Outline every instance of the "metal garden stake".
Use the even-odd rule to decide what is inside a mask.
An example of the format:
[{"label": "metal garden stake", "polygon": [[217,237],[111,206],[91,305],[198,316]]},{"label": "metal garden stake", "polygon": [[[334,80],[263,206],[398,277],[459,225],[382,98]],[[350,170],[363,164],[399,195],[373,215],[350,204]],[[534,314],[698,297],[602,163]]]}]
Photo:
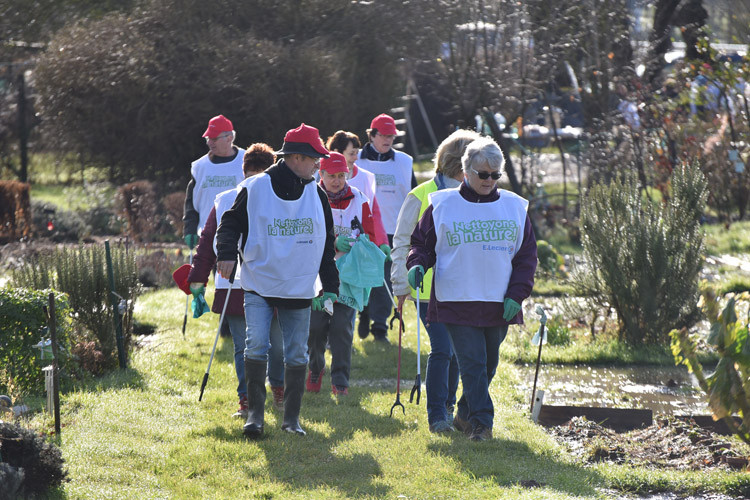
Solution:
[{"label": "metal garden stake", "polygon": [[539,346],[533,388],[531,400],[531,406],[530,411],[533,412],[534,406],[536,389],[541,357],[542,347],[546,340],[546,325],[547,317],[545,312],[541,305],[536,306],[536,313],[540,315],[540,326],[537,335],[539,338]]}]

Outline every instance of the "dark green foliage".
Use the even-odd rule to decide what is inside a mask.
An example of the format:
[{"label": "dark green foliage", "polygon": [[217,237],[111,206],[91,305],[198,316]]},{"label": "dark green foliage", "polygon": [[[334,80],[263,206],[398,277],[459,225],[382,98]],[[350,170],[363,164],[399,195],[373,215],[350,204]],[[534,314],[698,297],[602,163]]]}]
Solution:
[{"label": "dark green foliage", "polygon": [[[40,289],[36,290],[6,287],[0,289],[0,365],[14,387],[20,391],[40,393],[44,390],[44,377],[41,370],[45,362],[41,361],[39,349],[32,347],[45,337],[49,340],[49,333],[46,329],[48,322],[43,309],[48,306],[48,297],[51,290]],[[71,311],[67,297],[63,293],[55,292],[55,303],[58,345],[60,350],[60,364],[63,369],[70,364],[70,321]],[[0,379],[0,392],[7,393],[7,380]]]},{"label": "dark green foliage", "polygon": [[576,280],[581,290],[607,303],[617,312],[621,339],[633,343],[666,343],[668,330],[687,323],[694,314],[698,295],[698,274],[702,267],[703,236],[699,224],[706,198],[706,181],[696,165],[678,167],[671,178],[672,196],[665,204],[659,204],[644,200],[634,175],[625,175],[608,185],[597,185],[591,189],[582,204],[581,223],[583,238],[584,255],[589,271],[578,274]]},{"label": "dark green foliage", "polygon": [[538,272],[547,277],[562,277],[566,276],[565,265],[564,259],[555,248],[555,247],[546,241],[540,239],[537,243],[537,256],[539,263]]},{"label": "dark green foliage", "polygon": [[[0,451],[2,455],[2,461],[13,467],[22,468],[24,476],[23,489],[26,494],[41,494],[47,492],[49,488],[61,485],[66,479],[67,474],[63,469],[64,460],[60,449],[54,445],[47,442],[33,431],[11,423],[0,423]],[[0,494],[4,492],[0,488]]]},{"label": "dark green foliage", "polygon": [[[0,461],[0,491],[3,492],[4,498],[21,498],[23,489],[24,473],[23,471],[4,462]],[[2,451],[1,446],[0,448],[0,454]]]},{"label": "dark green foliage", "polygon": [[[95,337],[107,362],[113,362],[117,359],[116,354],[112,310],[110,304],[110,289],[107,276],[105,250],[103,245],[89,246],[80,246],[74,249],[62,248],[47,254],[38,254],[13,274],[13,281],[20,286],[39,288],[53,287],[68,294],[70,306],[73,310],[76,323],[82,326]],[[134,252],[117,245],[111,248],[116,292],[128,302],[122,319],[125,347],[129,347],[132,328],[133,310],[136,299],[140,292]]]}]

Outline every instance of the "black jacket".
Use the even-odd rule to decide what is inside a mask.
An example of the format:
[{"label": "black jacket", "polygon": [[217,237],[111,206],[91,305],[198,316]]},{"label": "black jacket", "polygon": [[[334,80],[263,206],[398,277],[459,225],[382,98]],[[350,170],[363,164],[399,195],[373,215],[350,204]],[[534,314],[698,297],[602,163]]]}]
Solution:
[{"label": "black jacket", "polygon": [[[217,242],[217,261],[236,260],[238,251],[237,244],[239,240],[243,249],[247,239],[249,224],[247,210],[247,189],[243,188],[239,193],[232,207],[223,214],[216,234]],[[332,213],[327,196],[320,187],[316,186],[322,205],[325,219],[326,231],[326,238],[324,250],[319,269],[319,274],[324,291],[338,294],[339,283],[338,272],[334,261],[335,251],[334,243],[335,237]],[[297,200],[302,196],[305,185],[313,180],[307,181],[300,178],[289,169],[283,158],[264,172],[269,175],[275,195],[284,200]],[[271,306],[289,309],[295,309],[307,307],[312,303],[309,299],[285,299],[264,297]]]}]

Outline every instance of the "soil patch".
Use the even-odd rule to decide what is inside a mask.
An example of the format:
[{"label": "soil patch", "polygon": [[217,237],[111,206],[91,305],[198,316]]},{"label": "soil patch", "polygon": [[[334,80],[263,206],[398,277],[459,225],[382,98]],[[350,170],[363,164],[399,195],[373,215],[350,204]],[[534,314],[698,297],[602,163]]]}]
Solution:
[{"label": "soil patch", "polygon": [[747,468],[750,449],[742,443],[734,442],[701,427],[692,422],[687,422],[673,417],[660,417],[655,419],[654,424],[647,428],[619,433],[581,417],[576,417],[564,425],[551,428],[549,432],[575,456],[586,463],[595,463],[602,462],[680,470],[739,470]]}]

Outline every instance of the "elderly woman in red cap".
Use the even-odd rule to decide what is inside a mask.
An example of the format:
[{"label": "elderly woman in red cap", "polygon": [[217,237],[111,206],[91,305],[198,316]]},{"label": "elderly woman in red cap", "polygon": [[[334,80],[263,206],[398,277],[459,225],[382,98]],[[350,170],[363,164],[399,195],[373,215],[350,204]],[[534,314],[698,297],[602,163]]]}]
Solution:
[{"label": "elderly woman in red cap", "polygon": [[[310,333],[308,341],[309,363],[309,371],[306,387],[309,392],[320,392],[325,365],[326,342],[329,343],[332,357],[331,372],[332,393],[339,397],[348,394],[354,319],[355,315],[354,302],[339,294],[338,300],[333,306],[333,313],[329,314],[322,310],[313,310],[311,314]],[[387,244],[386,235],[376,236],[375,223],[369,199],[362,192],[348,184],[347,177],[349,170],[346,159],[341,153],[331,152],[330,157],[321,160],[320,175],[320,186],[327,194],[332,212],[336,237],[335,244],[338,256],[349,251],[358,231],[351,226],[355,218],[360,222],[362,229],[376,245]]]},{"label": "elderly woman in red cap", "polygon": [[[218,272],[224,277],[230,276],[235,265],[239,246],[241,254],[241,285],[244,291],[246,334],[244,361],[248,398],[248,416],[242,432],[249,438],[256,439],[262,436],[264,429],[265,383],[271,325],[275,307],[284,343],[284,412],[282,430],[300,435],[307,434],[298,423],[308,362],[307,341],[309,333],[311,305],[318,307],[328,300],[337,301],[339,281],[335,260],[333,217],[326,192],[313,182],[321,158],[328,158],[329,152],[323,145],[316,128],[303,124],[285,134],[283,148],[275,153],[284,157],[263,173],[242,182],[234,204],[222,217],[217,233]],[[324,293],[319,297],[315,286],[319,275]]]}]

